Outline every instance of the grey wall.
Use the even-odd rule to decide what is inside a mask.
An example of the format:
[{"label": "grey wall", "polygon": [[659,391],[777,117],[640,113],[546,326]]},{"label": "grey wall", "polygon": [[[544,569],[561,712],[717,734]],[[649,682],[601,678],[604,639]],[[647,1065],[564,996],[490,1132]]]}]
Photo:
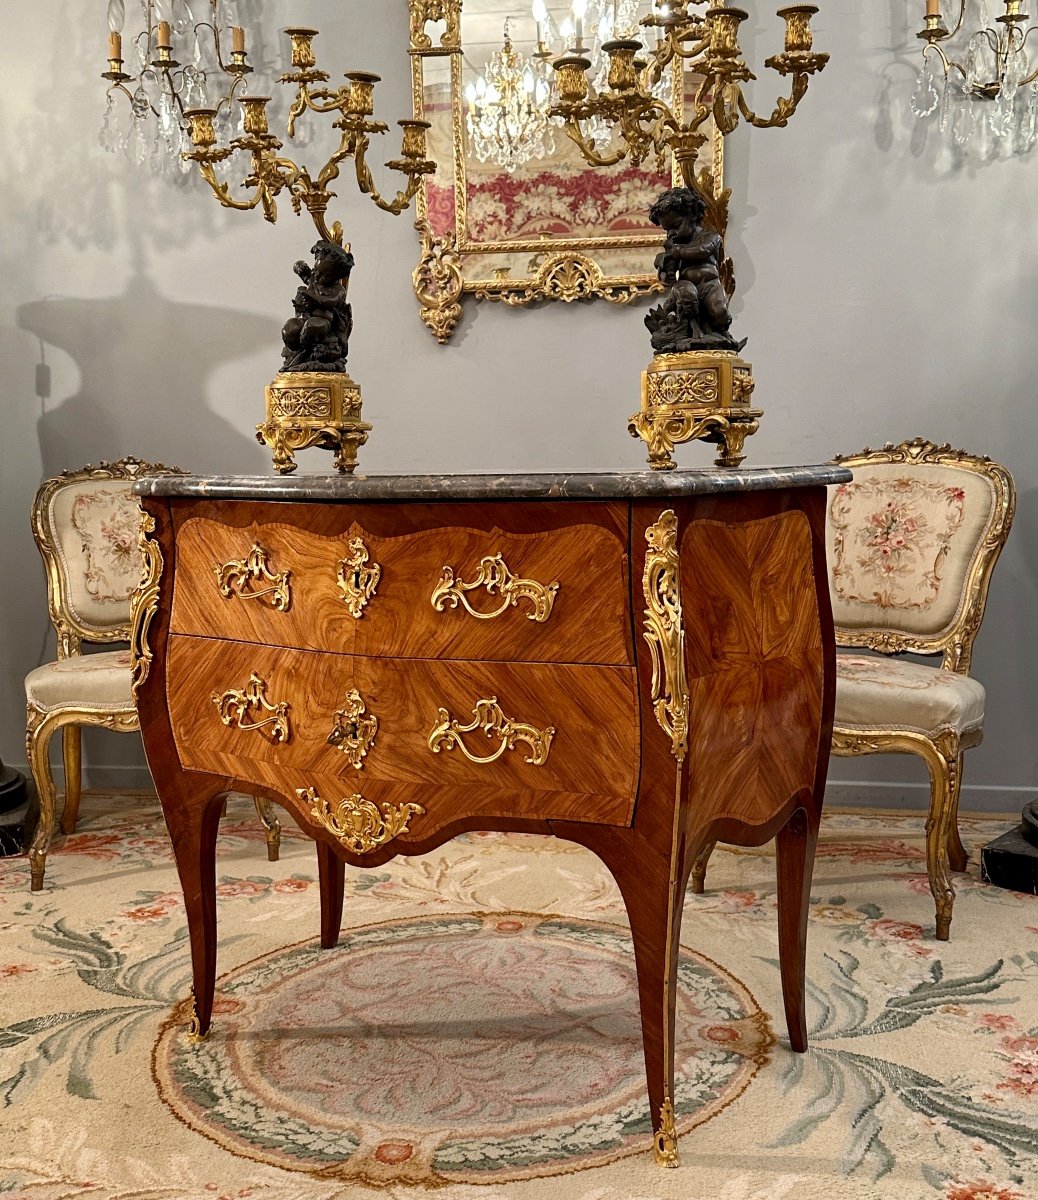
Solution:
[{"label": "grey wall", "polygon": [[[1038,155],[1000,161],[958,159],[934,127],[921,128],[908,113],[921,0],[820,0],[816,44],[833,56],[787,130],[737,132],[728,143],[728,181],[734,189],[730,245],[740,282],[735,307],[767,415],[748,452],[754,464],[823,460],[833,453],[919,434],[992,455],[1012,468],[1020,491],[1018,522],[998,570],[975,656],[975,673],[989,687],[987,741],[967,757],[965,804],[1013,810],[1038,784],[1038,654],[1032,634],[1038,530],[1038,421],[1032,395],[1038,360],[1038,240],[1034,232]],[[105,25],[103,0],[41,0],[32,6],[6,6],[0,54],[0,138],[5,171],[0,227],[0,340],[2,495],[0,533],[0,755],[24,765],[22,676],[52,653],[42,571],[28,527],[27,508],[41,476],[129,452],[202,471],[268,471],[268,459],[252,439],[264,385],[278,365],[278,332],[295,285],[290,264],[312,243],[312,227],[286,210],[275,228],[253,214],[225,213],[201,187],[174,188],[98,148]],[[451,346],[439,348],[419,321],[409,285],[417,244],[409,219],[384,216],[343,180],[346,220],[358,261],[351,290],[357,322],[350,364],[376,429],[361,459],[368,472],[636,468],[643,456],[624,431],[648,352],[640,311],[599,304],[516,312],[493,306],[470,307]],[[410,113],[405,0],[252,2],[264,30],[259,59],[280,64],[277,29],[292,22],[316,24],[324,65],[334,72],[360,67],[380,72],[379,115],[391,121]],[[836,760],[833,797],[889,804],[921,799],[925,768],[913,759]],[[92,783],[139,784],[143,759],[136,738],[97,733],[85,745]],[[745,43],[755,65],[778,48],[780,26],[768,7],[747,21]],[[771,107],[773,83],[761,66],[758,107]],[[680,452],[687,465],[707,463],[705,447]],[[313,451],[303,458],[311,470],[328,462]]]}]

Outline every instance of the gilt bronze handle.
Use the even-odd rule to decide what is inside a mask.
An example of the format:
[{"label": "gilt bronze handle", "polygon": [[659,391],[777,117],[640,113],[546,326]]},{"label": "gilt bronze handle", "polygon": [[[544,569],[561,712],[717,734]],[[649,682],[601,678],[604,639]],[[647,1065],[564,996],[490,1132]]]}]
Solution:
[{"label": "gilt bronze handle", "polygon": [[[271,703],[266,696],[267,682],[254,672],[244,689],[212,694],[212,701],[216,706],[225,725],[243,730],[265,730],[273,743],[285,743],[290,739],[291,733],[288,715],[291,706],[286,701]],[[266,711],[270,716],[257,720],[251,718]]]},{"label": "gilt bronze handle", "polygon": [[[474,579],[470,582],[457,579],[453,568],[447,564],[443,567],[440,579],[432,592],[431,603],[436,611],[443,612],[447,607],[454,608],[460,603],[468,613],[479,619],[492,619],[502,615],[509,607],[517,606],[521,600],[529,601],[533,610],[526,614],[529,620],[541,623],[548,621],[560,585],[558,581],[545,585],[534,580],[515,577],[505,563],[501,554],[482,558]],[[483,587],[489,595],[500,595],[501,603],[493,611],[485,612],[472,607],[465,593]]]},{"label": "gilt bronze handle", "polygon": [[[219,591],[224,598],[238,597],[244,600],[259,599],[269,596],[271,607],[283,612],[289,609],[291,601],[290,577],[291,571],[276,573],[270,569],[268,551],[258,543],[254,543],[246,558],[214,565]],[[256,589],[252,585],[259,582],[268,582],[271,586]]]},{"label": "gilt bronze handle", "polygon": [[[537,766],[545,765],[556,729],[551,725],[540,731],[530,724],[516,721],[505,716],[495,696],[478,700],[473,709],[474,720],[464,726],[444,708],[438,708],[438,721],[428,738],[429,749],[435,753],[458,749],[471,761],[478,764],[488,764],[496,761],[507,751],[515,748],[517,742],[524,742],[530,747],[530,754],[523,759],[526,763]],[[488,739],[499,738],[499,744],[493,753],[483,758],[471,753],[461,736],[481,729]]]}]

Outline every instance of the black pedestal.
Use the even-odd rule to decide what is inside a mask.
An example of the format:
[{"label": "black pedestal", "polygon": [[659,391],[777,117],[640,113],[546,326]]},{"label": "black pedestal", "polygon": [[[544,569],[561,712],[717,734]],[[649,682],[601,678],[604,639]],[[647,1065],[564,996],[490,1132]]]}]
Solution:
[{"label": "black pedestal", "polygon": [[23,853],[26,843],[26,825],[29,808],[26,780],[21,774],[5,766],[0,761],[0,857]]},{"label": "black pedestal", "polygon": [[981,875],[985,881],[1007,889],[1038,895],[1038,801],[1034,801],[1024,807],[1021,825],[996,839],[981,850]]}]

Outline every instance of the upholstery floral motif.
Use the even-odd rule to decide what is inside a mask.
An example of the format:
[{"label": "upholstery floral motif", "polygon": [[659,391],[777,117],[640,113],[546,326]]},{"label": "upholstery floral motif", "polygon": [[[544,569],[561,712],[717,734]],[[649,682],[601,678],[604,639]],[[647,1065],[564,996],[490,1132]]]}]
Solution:
[{"label": "upholstery floral motif", "polygon": [[126,604],[140,580],[141,562],[138,545],[139,509],[131,494],[124,488],[109,490],[97,490],[77,496],[73,505],[71,519],[80,539],[85,561],[84,583],[89,596],[100,604]]},{"label": "upholstery floral motif", "polygon": [[834,537],[832,568],[832,588],[842,600],[873,604],[886,609],[925,609],[936,601],[941,589],[943,567],[954,538],[964,524],[967,502],[963,487],[904,477],[867,479],[837,486],[831,502],[830,522]]}]

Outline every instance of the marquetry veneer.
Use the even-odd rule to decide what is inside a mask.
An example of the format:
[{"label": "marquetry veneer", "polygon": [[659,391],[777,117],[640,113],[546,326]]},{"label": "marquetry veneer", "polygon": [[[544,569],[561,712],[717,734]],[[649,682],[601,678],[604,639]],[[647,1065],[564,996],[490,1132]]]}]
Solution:
[{"label": "marquetry veneer", "polygon": [[804,973],[807,903],[832,721],[835,667],[823,539],[825,485],[849,478],[848,471],[830,467],[573,477],[342,479],[154,478],[137,485],[145,513],[141,540],[150,571],[135,608],[134,673],[142,731],[184,889],[192,952],[196,1034],[209,1031],[216,966],[215,844],[222,797],[236,789],[277,800],[317,842],[323,947],[335,947],[342,913],[345,865],[374,866],[396,855],[425,853],[465,829],[515,830],[569,838],[596,852],[616,878],[630,917],[639,984],[649,1099],[658,1162],[676,1164],[673,1057],[676,972],[683,894],[696,854],[713,839],[754,846],[777,836],[779,933],[783,998],[792,1049],[805,1049]]}]

